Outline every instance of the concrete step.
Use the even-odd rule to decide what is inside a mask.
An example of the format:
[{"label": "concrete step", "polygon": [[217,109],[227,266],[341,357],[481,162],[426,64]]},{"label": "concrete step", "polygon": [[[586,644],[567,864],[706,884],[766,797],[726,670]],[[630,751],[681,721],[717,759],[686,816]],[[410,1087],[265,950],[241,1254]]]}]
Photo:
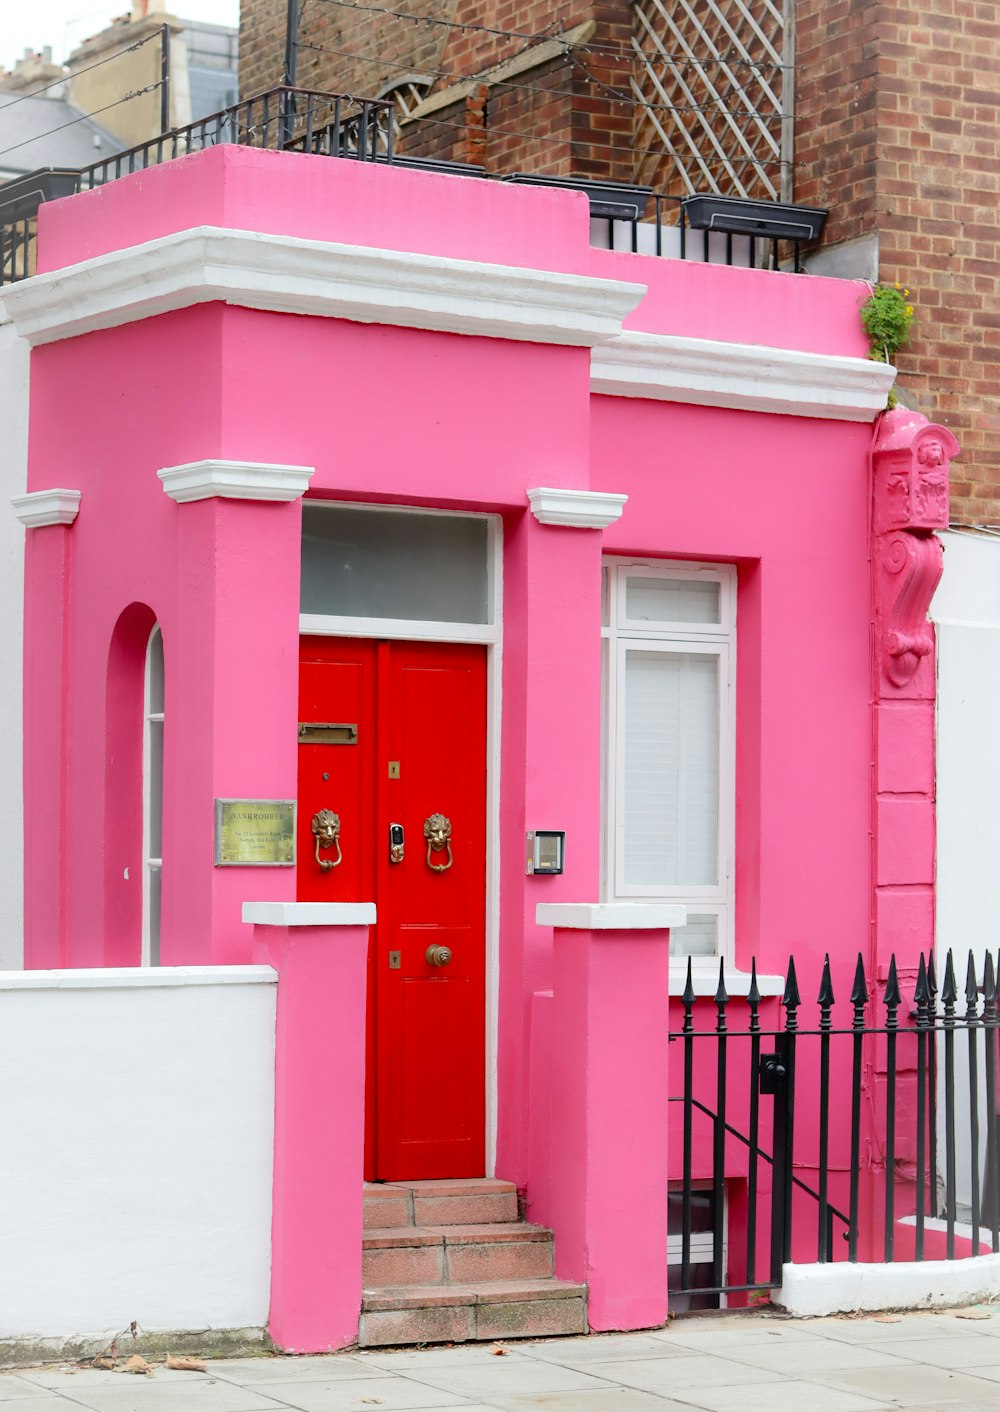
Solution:
[{"label": "concrete step", "polygon": [[548,1278],[482,1282],[446,1286],[431,1284],[364,1291],[359,1331],[359,1346],[373,1347],[441,1342],[462,1342],[587,1333],[585,1286]]},{"label": "concrete step", "polygon": [[383,1229],[408,1225],[421,1226],[462,1225],[501,1222],[516,1222],[518,1218],[516,1187],[511,1183],[494,1179],[480,1178],[396,1183],[366,1183],[364,1190],[365,1228]]},{"label": "concrete step", "polygon": [[519,1221],[436,1226],[403,1226],[367,1229],[363,1242],[363,1283],[366,1290],[415,1286],[461,1285],[552,1277],[553,1271],[553,1239],[549,1230]]}]

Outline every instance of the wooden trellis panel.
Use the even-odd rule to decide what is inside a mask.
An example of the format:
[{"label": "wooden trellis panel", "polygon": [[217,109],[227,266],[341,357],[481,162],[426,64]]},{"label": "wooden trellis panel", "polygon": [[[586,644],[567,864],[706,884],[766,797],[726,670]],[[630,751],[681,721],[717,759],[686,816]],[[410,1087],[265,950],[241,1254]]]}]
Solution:
[{"label": "wooden trellis panel", "polygon": [[790,199],[794,87],[794,47],[793,0],[636,0],[633,28],[636,178],[660,191],[680,195],[703,192],[770,200]]}]

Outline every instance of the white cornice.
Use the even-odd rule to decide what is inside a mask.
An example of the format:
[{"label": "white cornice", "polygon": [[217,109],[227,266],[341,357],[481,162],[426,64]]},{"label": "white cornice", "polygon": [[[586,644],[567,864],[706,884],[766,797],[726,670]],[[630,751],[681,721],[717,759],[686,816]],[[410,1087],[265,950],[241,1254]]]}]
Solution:
[{"label": "white cornice", "polygon": [[7,311],[22,336],[35,346],[133,322],[205,302],[218,301],[250,308],[525,341],[590,347],[619,334],[622,321],[645,294],[645,285],[554,272],[205,226],[165,236],[30,278],[5,292]]},{"label": "white cornice", "polygon": [[77,517],[81,500],[81,491],[72,489],[54,488],[11,497],[11,503],[18,519],[27,528],[36,528],[54,525],[71,525]]},{"label": "white cornice", "polygon": [[583,528],[602,529],[616,522],[621,517],[628,495],[560,488],[538,487],[527,491],[531,512],[541,524]]},{"label": "white cornice", "polygon": [[871,421],[884,407],[896,373],[893,367],[865,359],[659,334],[627,331],[593,352],[591,362],[591,391],[597,393],[829,419]]},{"label": "white cornice", "polygon": [[176,502],[183,503],[215,497],[222,498],[290,502],[303,495],[314,472],[313,467],[214,459],[208,459],[161,469],[157,472],[166,494]]}]

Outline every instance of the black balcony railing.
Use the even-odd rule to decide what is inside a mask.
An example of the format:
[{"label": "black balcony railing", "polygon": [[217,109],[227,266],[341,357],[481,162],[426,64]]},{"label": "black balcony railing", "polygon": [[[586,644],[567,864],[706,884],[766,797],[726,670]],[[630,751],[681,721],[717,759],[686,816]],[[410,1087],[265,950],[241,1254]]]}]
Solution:
[{"label": "black balcony railing", "polygon": [[260,149],[301,151],[362,161],[393,161],[392,101],[367,99],[281,86],[224,109],[76,171],[49,169],[33,173],[0,187],[0,286],[16,282],[34,273],[36,216],[42,202],[98,187],[126,176],[214,146],[233,144]]},{"label": "black balcony railing", "polygon": [[[932,960],[903,973],[893,956],[878,982],[870,985],[860,954],[853,970],[840,968],[837,988],[851,987],[842,1021],[838,1021],[830,959],[826,959],[814,1004],[803,1003],[792,959],[782,997],[762,998],[754,969],[747,999],[730,999],[722,966],[714,998],[696,999],[689,962],[680,1028],[671,1029],[671,1102],[677,1106],[673,1205],[680,1208],[680,1270],[674,1286],[681,1295],[744,1296],[780,1285],[784,1263],[945,1259],[1000,1251],[1000,1137],[997,1076],[999,1015],[995,959],[988,951],[980,964],[969,954],[962,989],[949,951],[939,994]],[[692,1235],[698,1230],[699,1206],[712,1211],[710,1281],[693,1264]]]},{"label": "black balcony railing", "polygon": [[[484,169],[465,164],[398,157],[393,150],[393,101],[375,100],[282,86],[231,106],[79,170],[44,169],[0,187],[0,287],[35,273],[36,214],[42,202],[96,187],[209,147],[228,144],[379,163],[485,178]],[[799,270],[801,244],[814,237],[825,211],[703,197],[680,199],[654,194],[649,187],[514,172],[498,179],[581,191],[589,197],[595,242],[614,249],[699,261]]]}]

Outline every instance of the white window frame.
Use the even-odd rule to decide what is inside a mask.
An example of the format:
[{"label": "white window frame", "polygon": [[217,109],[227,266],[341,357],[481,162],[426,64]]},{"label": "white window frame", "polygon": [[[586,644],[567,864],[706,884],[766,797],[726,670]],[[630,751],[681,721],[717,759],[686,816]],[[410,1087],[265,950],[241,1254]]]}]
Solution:
[{"label": "white window frame", "polygon": [[[692,956],[692,970],[717,976],[720,954],[731,965],[734,956],[735,888],[736,569],[734,565],[610,557],[603,562],[606,571],[604,640],[603,821],[602,854],[603,901],[658,900],[686,904],[693,915],[715,914],[718,918],[718,949],[714,955]],[[715,885],[643,887],[624,883],[623,824],[624,773],[619,767],[624,750],[622,696],[625,656],[628,651],[703,653],[719,658],[719,738],[718,881]],[[716,624],[636,621],[626,618],[626,580],[637,577],[719,583],[721,621]],[[687,957],[677,955],[671,968],[686,967]]]},{"label": "white window frame", "polygon": [[[164,710],[151,710],[151,669],[154,646],[158,641],[162,661],[162,633],[158,622],[151,630],[146,649],[144,668],[143,746],[143,828],[142,923],[142,941],[141,964],[147,966],[160,965],[159,943],[156,957],[152,957],[152,939],[151,914],[152,900],[151,875],[155,872],[160,875],[162,899],[162,856],[154,857],[149,854],[152,832],[152,724],[164,724]],[[161,749],[159,791],[161,814],[163,797],[163,754]],[[159,938],[160,918],[158,914],[156,931]],[[163,832],[161,815],[160,826],[161,850]],[[165,670],[163,683],[165,695]]]}]

